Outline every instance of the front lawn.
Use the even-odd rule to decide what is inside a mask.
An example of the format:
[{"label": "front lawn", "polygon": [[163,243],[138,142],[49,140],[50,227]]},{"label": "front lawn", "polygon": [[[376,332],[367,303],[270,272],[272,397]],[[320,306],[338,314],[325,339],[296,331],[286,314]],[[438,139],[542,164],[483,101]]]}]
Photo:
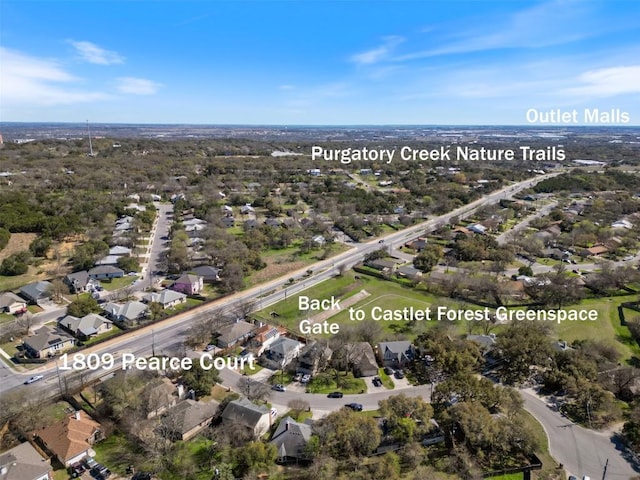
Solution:
[{"label": "front lawn", "polygon": [[378,373],[378,375],[384,387],[391,390],[395,388],[395,385],[393,381],[390,376],[385,373],[383,368],[379,368]]},{"label": "front lawn", "polygon": [[138,276],[128,276],[124,276],[119,278],[115,278],[110,281],[101,280],[101,285],[105,290],[109,291],[113,291],[130,286],[136,279],[137,281]]},{"label": "front lawn", "polygon": [[[307,391],[310,393],[328,394],[335,391],[339,391],[345,394],[358,394],[366,392],[366,384],[363,379],[355,378],[351,372],[345,374],[341,371],[336,379],[336,373],[329,370],[328,372],[317,374],[310,382],[307,387]],[[339,386],[337,382],[339,380]]]}]

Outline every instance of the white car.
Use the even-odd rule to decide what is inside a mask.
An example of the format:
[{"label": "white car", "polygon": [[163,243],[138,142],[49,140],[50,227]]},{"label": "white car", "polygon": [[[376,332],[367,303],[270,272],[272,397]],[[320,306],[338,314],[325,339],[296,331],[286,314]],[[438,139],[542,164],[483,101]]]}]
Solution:
[{"label": "white car", "polygon": [[40,380],[44,378],[43,375],[36,375],[31,377],[23,383],[26,385],[31,384]]}]

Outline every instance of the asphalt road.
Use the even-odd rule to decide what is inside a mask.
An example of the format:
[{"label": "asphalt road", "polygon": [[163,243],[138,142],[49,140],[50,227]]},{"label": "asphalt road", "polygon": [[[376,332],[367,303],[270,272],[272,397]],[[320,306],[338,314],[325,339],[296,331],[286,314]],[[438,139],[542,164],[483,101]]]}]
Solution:
[{"label": "asphalt road", "polygon": [[[563,463],[565,468],[569,473],[579,478],[585,475],[590,476],[594,480],[598,479],[615,480],[628,480],[634,476],[639,474],[640,470],[637,465],[635,471],[630,463],[625,460],[620,445],[611,434],[592,431],[575,424],[554,410],[546,403],[539,398],[531,390],[520,390],[525,402],[525,407],[543,426],[548,436],[550,453],[556,460]],[[602,475],[608,459],[606,477]]]}]

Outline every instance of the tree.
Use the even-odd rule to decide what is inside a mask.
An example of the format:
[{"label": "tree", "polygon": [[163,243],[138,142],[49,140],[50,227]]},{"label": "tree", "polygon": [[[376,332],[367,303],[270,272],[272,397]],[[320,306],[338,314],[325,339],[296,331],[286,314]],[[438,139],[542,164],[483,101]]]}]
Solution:
[{"label": "tree", "polygon": [[415,268],[424,272],[430,272],[438,263],[443,254],[442,246],[435,244],[429,244],[413,259],[413,264]]},{"label": "tree", "polygon": [[48,251],[53,241],[48,237],[40,236],[42,237],[37,237],[30,243],[29,248],[34,257],[46,257]]},{"label": "tree", "polygon": [[256,381],[247,376],[244,376],[238,380],[238,390],[251,401],[258,400],[263,400],[270,396],[271,390],[270,386],[261,382]]},{"label": "tree", "polygon": [[137,258],[127,255],[123,256],[120,256],[117,261],[117,266],[121,269],[126,272],[136,272],[140,270],[140,266]]},{"label": "tree", "polygon": [[55,302],[61,302],[63,295],[68,294],[69,290],[66,284],[59,278],[54,278],[51,282],[48,293]]},{"label": "tree", "polygon": [[314,425],[314,429],[319,438],[323,450],[336,459],[343,459],[368,455],[379,445],[381,437],[380,429],[373,418],[360,415],[350,409],[343,408],[328,415]]},{"label": "tree", "polygon": [[0,250],[4,249],[10,240],[11,234],[8,229],[2,228],[0,226]]},{"label": "tree", "polygon": [[388,397],[388,399],[379,401],[380,412],[387,420],[387,427],[396,441],[403,443],[410,442],[419,438],[430,430],[430,420],[433,414],[433,410],[430,404],[418,397],[409,397],[403,394]]},{"label": "tree", "polygon": [[185,371],[183,378],[185,384],[190,388],[194,390],[195,394],[199,397],[209,395],[213,386],[219,381],[219,371],[214,368],[207,370],[203,369],[199,362],[194,362],[191,368]]},{"label": "tree", "polygon": [[23,251],[11,255],[5,258],[0,265],[0,275],[11,276],[16,276],[25,274],[28,270],[28,265],[31,259],[30,251]]},{"label": "tree", "polygon": [[238,476],[242,476],[254,469],[259,468],[268,468],[273,465],[277,457],[277,451],[275,445],[258,441],[253,441],[241,447],[237,448],[234,452],[236,466],[235,473]]},{"label": "tree", "polygon": [[68,305],[67,310],[68,314],[79,318],[84,316],[90,313],[100,313],[102,310],[95,299],[90,296],[86,296],[77,299],[73,301]]},{"label": "tree", "polygon": [[222,272],[221,289],[225,292],[232,292],[240,290],[244,287],[244,272],[242,266],[238,263],[232,263],[225,266]]},{"label": "tree", "polygon": [[497,356],[504,362],[501,371],[501,375],[504,381],[509,384],[519,383],[529,378],[533,366],[545,367],[549,365],[553,353],[548,325],[538,322],[516,322],[509,325],[498,338],[496,344]]}]

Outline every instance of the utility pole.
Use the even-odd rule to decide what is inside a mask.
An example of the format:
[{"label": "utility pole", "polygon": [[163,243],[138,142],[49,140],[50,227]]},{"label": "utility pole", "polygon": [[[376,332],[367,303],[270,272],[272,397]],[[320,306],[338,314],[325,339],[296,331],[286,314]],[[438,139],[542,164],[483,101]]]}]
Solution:
[{"label": "utility pole", "polygon": [[155,336],[153,328],[151,331],[152,335],[152,356],[155,357]]},{"label": "utility pole", "polygon": [[608,464],[608,457],[605,463],[604,469],[603,471],[602,480],[605,480]]}]

